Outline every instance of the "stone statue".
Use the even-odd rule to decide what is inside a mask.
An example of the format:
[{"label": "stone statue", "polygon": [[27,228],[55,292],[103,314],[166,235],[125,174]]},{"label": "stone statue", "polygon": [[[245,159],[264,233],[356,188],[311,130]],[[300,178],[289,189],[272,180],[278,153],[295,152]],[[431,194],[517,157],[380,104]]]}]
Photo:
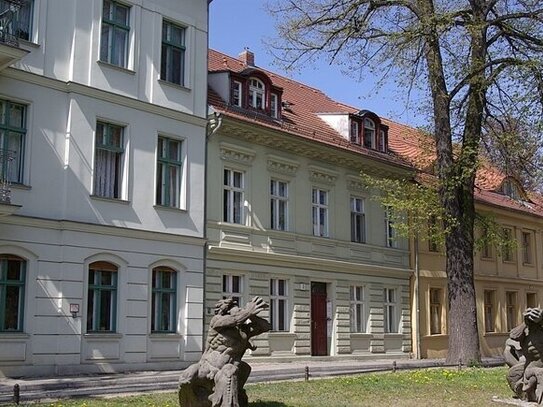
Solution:
[{"label": "stone statue", "polygon": [[251,338],[271,329],[270,322],[256,315],[269,306],[261,297],[255,297],[243,308],[239,308],[235,301],[231,299],[220,300],[215,307],[215,316],[211,319],[204,352],[199,362],[189,367],[181,374],[179,388],[179,402],[181,407],[248,407],[248,401],[244,386],[249,376],[251,369],[249,365],[241,360],[247,349],[256,350],[255,346],[250,343]]},{"label": "stone statue", "polygon": [[510,367],[507,376],[508,383],[519,399],[542,404],[543,398],[543,310],[539,308],[528,308],[523,314],[524,322],[511,330],[509,337],[505,344],[504,357],[506,362]]}]

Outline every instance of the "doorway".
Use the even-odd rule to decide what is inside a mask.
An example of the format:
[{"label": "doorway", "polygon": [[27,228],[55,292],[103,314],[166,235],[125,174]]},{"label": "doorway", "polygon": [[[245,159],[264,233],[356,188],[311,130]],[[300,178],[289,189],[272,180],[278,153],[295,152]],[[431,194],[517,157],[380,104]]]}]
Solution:
[{"label": "doorway", "polygon": [[328,356],[327,331],[327,287],[326,283],[318,282],[311,282],[311,352],[312,356]]}]

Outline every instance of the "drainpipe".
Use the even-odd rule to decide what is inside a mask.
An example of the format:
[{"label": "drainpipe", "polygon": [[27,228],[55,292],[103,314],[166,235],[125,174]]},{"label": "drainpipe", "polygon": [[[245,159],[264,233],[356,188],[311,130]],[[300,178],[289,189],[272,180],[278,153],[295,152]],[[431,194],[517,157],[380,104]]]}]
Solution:
[{"label": "drainpipe", "polygon": [[420,288],[420,277],[419,254],[419,245],[418,234],[416,234],[414,238],[414,251],[415,273],[414,291],[415,303],[416,317],[415,315],[416,323],[415,337],[416,357],[417,359],[421,359],[421,350],[420,309],[420,300],[419,296]]}]

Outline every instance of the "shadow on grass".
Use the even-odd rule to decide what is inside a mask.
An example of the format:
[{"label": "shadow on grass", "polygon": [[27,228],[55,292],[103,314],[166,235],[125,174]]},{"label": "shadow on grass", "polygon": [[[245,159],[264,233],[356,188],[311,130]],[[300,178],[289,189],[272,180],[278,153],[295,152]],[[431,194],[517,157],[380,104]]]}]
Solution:
[{"label": "shadow on grass", "polygon": [[255,402],[251,402],[249,403],[249,407],[286,407],[286,405],[285,404],[281,402],[269,401],[257,401]]}]

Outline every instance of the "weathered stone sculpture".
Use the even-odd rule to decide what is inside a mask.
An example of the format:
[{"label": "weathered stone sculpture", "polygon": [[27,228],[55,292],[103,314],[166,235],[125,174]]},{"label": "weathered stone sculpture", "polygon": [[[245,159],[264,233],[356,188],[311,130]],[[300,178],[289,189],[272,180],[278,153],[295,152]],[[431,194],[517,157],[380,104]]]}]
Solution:
[{"label": "weathered stone sculpture", "polygon": [[528,308],[524,313],[524,322],[512,329],[505,345],[504,355],[506,363],[510,366],[507,376],[508,383],[519,399],[542,404],[543,398],[543,310],[539,308]]},{"label": "weathered stone sculpture", "polygon": [[249,365],[241,360],[247,349],[256,350],[250,342],[251,338],[265,332],[269,331],[271,327],[268,321],[256,315],[269,306],[261,297],[256,297],[243,308],[239,308],[232,299],[221,300],[216,304],[215,315],[211,320],[204,352],[199,362],[192,365],[183,372],[180,378],[179,391],[179,402],[181,407],[248,407],[248,401],[244,386],[249,376],[251,369]]}]

